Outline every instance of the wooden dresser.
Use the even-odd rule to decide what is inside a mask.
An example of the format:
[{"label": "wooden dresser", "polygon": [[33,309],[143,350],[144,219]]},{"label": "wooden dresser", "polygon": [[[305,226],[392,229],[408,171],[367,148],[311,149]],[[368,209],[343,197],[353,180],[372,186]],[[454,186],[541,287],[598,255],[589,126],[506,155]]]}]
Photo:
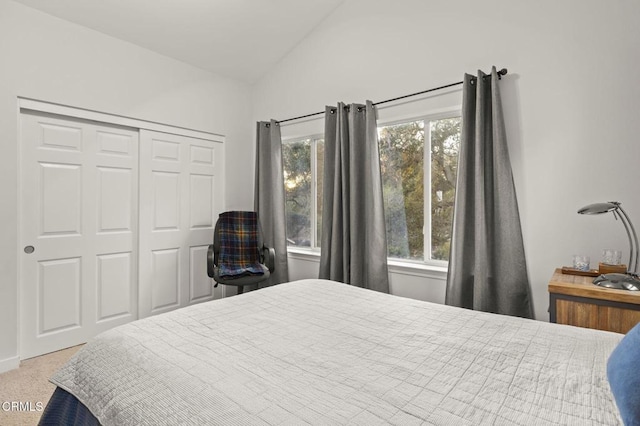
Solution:
[{"label": "wooden dresser", "polygon": [[626,333],[640,321],[640,292],[602,288],[591,283],[594,277],[563,274],[561,269],[556,269],[549,283],[548,288],[550,299],[549,313],[551,322],[622,333]]}]

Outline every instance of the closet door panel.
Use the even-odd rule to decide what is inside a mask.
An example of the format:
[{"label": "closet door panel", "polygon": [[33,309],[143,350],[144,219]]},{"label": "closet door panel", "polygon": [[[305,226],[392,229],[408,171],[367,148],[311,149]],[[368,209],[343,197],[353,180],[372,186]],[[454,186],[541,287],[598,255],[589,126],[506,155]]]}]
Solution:
[{"label": "closet door panel", "polygon": [[151,131],[141,129],[140,162],[140,184],[143,189],[140,194],[140,274],[139,311],[140,317],[161,313],[214,298],[211,280],[206,274],[206,258],[208,245],[212,243],[215,221],[222,208],[221,198],[215,199],[222,184],[222,142]]},{"label": "closet door panel", "polygon": [[21,111],[20,204],[20,289],[20,356],[24,359],[82,343],[103,330],[137,318],[137,257],[135,253],[137,244],[138,134],[135,130],[51,114]]},{"label": "closet door panel", "polygon": [[213,225],[214,209],[214,176],[208,175],[190,174],[190,219],[189,223],[191,229],[206,228],[210,229]]},{"label": "closet door panel", "polygon": [[152,276],[151,313],[154,314],[179,307],[180,303],[180,267],[180,248],[170,248],[168,249],[152,250]]},{"label": "closet door panel", "polygon": [[97,190],[98,198],[97,202],[98,220],[98,233],[104,233],[123,232],[132,233],[133,219],[131,213],[135,203],[134,190],[135,177],[131,169],[108,167],[98,167],[98,186]]},{"label": "closet door panel", "polygon": [[81,299],[81,258],[77,257],[49,260],[38,262],[38,293],[37,300],[39,305],[37,335],[43,337],[50,333],[77,329],[82,326],[81,321],[82,312]]},{"label": "closet door panel", "polygon": [[152,207],[153,215],[153,231],[167,231],[171,230],[180,231],[180,204],[181,186],[180,182],[181,178],[180,173],[175,172],[157,171],[152,171],[152,180],[150,189],[153,193]]},{"label": "closet door panel", "polygon": [[132,271],[134,267],[132,251],[123,253],[100,255],[97,258],[97,284],[98,288],[97,297],[97,321],[102,322],[125,316],[132,316],[135,312],[135,306],[133,306],[132,294],[131,290],[136,288],[134,281],[132,279]]},{"label": "closet door panel", "polygon": [[213,296],[213,290],[211,280],[207,275],[201,273],[202,269],[206,271],[207,263],[207,257],[208,245],[190,247],[189,263],[190,271],[189,294],[189,303],[195,303],[211,299]]},{"label": "closet door panel", "polygon": [[40,236],[80,235],[82,231],[82,182],[83,174],[82,165],[78,164],[44,162],[39,163],[39,172],[40,203],[39,214]]},{"label": "closet door panel", "polygon": [[96,253],[94,261],[94,274],[96,282],[95,299],[96,310],[92,319],[96,324],[96,332],[101,332],[118,325],[137,319],[138,293],[137,283],[138,210],[139,175],[138,158],[138,132],[125,132],[109,127],[97,127],[95,137],[95,166],[93,199],[91,201],[95,209],[96,231],[93,243]]}]

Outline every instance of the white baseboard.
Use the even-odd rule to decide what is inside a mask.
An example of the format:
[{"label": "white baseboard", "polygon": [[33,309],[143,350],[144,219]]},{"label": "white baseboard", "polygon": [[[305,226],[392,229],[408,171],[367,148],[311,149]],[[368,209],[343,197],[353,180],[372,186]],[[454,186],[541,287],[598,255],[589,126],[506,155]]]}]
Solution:
[{"label": "white baseboard", "polygon": [[10,358],[0,360],[0,373],[2,373],[18,368],[20,363],[20,359],[18,356]]}]

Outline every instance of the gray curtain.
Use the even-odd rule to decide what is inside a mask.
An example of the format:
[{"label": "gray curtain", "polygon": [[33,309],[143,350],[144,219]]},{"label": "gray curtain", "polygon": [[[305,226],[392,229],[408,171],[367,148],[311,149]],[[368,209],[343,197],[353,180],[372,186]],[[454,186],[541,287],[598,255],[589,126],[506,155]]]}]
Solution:
[{"label": "gray curtain", "polygon": [[516,195],[509,157],[497,75],[495,66],[489,76],[479,71],[478,76],[465,75],[463,88],[462,129],[449,266],[446,293],[446,304],[477,310],[530,318],[532,314],[531,297]]},{"label": "gray curtain", "polygon": [[337,107],[327,107],[325,113],[324,169],[320,278],[329,279],[388,293],[387,247],[375,108],[368,100],[366,105],[353,104],[349,106],[339,103]]},{"label": "gray curtain", "polygon": [[263,232],[265,245],[275,248],[276,255],[274,272],[266,282],[260,284],[260,287],[271,285],[288,281],[285,205],[282,147],[280,128],[276,121],[272,120],[268,122],[258,122],[257,126],[254,207],[258,215]]}]

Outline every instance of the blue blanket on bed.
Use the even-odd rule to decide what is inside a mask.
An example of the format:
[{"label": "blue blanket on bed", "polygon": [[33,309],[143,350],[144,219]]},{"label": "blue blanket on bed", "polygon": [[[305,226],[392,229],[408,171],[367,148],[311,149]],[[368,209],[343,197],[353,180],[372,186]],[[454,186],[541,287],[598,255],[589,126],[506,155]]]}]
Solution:
[{"label": "blue blanket on bed", "polygon": [[44,411],[38,424],[40,426],[61,425],[101,426],[100,424],[90,411],[74,396],[61,388],[57,387],[50,399]]},{"label": "blue blanket on bed", "polygon": [[259,229],[258,217],[256,212],[244,211],[232,211],[219,214],[218,229],[220,240],[220,251],[218,263],[219,267],[219,275],[225,277],[238,277],[248,275],[263,275],[264,271],[260,263],[260,254],[258,245]]}]

